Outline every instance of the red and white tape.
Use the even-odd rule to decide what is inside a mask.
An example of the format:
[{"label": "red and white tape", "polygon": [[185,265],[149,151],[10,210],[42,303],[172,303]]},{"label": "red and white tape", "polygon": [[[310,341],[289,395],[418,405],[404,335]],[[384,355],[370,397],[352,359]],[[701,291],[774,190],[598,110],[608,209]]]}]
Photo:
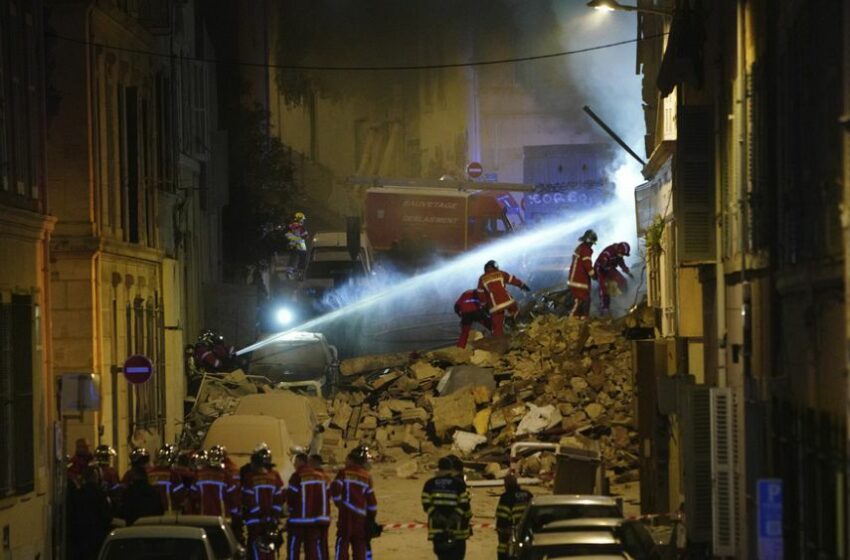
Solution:
[{"label": "red and white tape", "polygon": [[[389,530],[414,529],[427,529],[428,525],[425,523],[411,522],[409,523],[387,523],[383,524],[383,530]],[[496,527],[495,523],[488,523],[474,522],[469,525],[475,529],[493,529]]]}]

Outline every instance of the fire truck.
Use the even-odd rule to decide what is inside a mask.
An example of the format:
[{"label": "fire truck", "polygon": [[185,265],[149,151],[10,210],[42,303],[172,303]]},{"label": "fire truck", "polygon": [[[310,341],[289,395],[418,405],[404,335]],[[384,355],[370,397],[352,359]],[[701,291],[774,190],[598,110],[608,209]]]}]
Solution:
[{"label": "fire truck", "polygon": [[482,183],[466,181],[386,180],[370,179],[371,186],[366,190],[364,215],[366,231],[374,250],[391,253],[401,248],[412,246],[435,253],[447,255],[457,254],[510,233],[522,222],[522,211],[512,192],[532,190],[530,185],[501,183]]}]

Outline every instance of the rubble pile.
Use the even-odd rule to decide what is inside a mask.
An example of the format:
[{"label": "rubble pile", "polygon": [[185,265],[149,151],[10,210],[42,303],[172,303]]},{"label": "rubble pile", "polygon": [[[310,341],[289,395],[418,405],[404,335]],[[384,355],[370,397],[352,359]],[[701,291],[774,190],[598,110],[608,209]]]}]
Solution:
[{"label": "rubble pile", "polygon": [[[475,349],[446,348],[420,355],[397,354],[365,357],[342,361],[341,370],[344,387],[331,402],[329,427],[324,432],[324,452],[331,460],[343,461],[347,447],[364,441],[374,446],[380,459],[397,463],[396,470],[399,477],[416,474],[417,459],[424,462],[449,451],[449,447],[492,477],[505,475],[510,445],[518,441],[550,442],[599,451],[608,470],[622,476],[637,468],[637,436],[634,430],[634,399],[630,342],[620,335],[625,325],[607,320],[582,321],[551,315],[537,317],[511,340],[482,339],[474,343]],[[523,475],[544,475],[553,471],[555,457],[550,453],[533,453],[515,465]]]},{"label": "rubble pile", "polygon": [[[181,449],[196,449],[200,447],[209,428],[218,417],[234,413],[239,405],[242,398],[251,395],[273,393],[289,393],[290,389],[275,384],[265,377],[250,375],[246,375],[240,368],[228,373],[207,373],[199,372],[195,380],[197,384],[194,394],[187,397],[183,428],[178,442]],[[310,419],[318,422],[327,422],[326,406],[320,397],[308,396],[310,405],[316,416]]]}]

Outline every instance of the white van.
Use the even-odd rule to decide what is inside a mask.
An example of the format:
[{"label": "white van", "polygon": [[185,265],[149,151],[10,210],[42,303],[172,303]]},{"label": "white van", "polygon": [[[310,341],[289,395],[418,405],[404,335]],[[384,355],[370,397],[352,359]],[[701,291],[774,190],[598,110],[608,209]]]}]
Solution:
[{"label": "white van", "polygon": [[283,480],[287,481],[294,471],[292,464],[291,449],[297,445],[290,433],[284,420],[270,416],[250,414],[243,415],[231,415],[219,417],[211,425],[204,439],[203,448],[208,449],[214,445],[223,445],[234,462],[240,466],[248,463],[252,452],[260,442],[264,442],[270,447],[272,459]]}]

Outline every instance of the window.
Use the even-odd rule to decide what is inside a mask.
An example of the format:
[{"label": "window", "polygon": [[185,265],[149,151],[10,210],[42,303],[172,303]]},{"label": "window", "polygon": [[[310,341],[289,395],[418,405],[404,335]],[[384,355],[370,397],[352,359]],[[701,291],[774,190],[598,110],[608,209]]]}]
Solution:
[{"label": "window", "polygon": [[7,78],[7,74],[5,53],[8,48],[6,43],[9,39],[9,35],[7,31],[7,15],[0,10],[0,190],[4,191],[8,191],[10,186],[9,179],[9,167],[10,157],[7,134],[7,95],[6,90]]},{"label": "window", "polygon": [[35,309],[31,296],[12,295],[10,299],[0,303],[0,498],[32,491],[34,487],[33,402],[32,382],[33,378],[34,325]]}]

